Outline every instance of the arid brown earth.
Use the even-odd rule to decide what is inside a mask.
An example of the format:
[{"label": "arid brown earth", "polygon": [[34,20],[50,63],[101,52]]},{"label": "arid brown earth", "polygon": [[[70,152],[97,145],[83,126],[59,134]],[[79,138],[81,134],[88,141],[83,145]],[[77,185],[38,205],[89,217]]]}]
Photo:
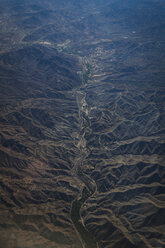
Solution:
[{"label": "arid brown earth", "polygon": [[165,75],[165,35],[164,31],[165,21],[165,2],[160,0],[142,0],[138,1],[104,0],[79,1],[73,0],[37,0],[33,1],[15,0],[0,0],[0,127],[0,248],[163,248],[165,244],[165,132],[165,89],[164,85]]}]

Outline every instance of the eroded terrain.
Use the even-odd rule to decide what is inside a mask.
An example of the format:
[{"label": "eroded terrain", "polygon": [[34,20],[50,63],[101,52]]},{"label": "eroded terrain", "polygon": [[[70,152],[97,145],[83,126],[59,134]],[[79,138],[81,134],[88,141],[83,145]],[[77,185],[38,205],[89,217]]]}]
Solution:
[{"label": "eroded terrain", "polygon": [[72,248],[163,248],[165,244],[165,210],[164,163],[165,159],[164,128],[165,119],[164,110],[164,100],[165,56],[164,43],[165,5],[163,1],[108,1],[104,0],[90,1],[31,1],[0,1],[1,5],[0,73],[0,185],[0,248],[7,248]]}]

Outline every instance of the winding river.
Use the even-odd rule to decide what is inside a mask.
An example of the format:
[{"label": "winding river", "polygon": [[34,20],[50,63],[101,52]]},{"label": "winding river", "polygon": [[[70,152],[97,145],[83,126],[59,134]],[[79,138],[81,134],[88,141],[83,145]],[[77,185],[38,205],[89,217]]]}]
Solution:
[{"label": "winding river", "polygon": [[[88,107],[85,98],[84,92],[79,88],[80,89],[77,89],[75,93],[76,93],[77,104],[79,109],[79,125],[80,127],[79,142],[78,146],[79,152],[76,159],[73,170],[75,176],[78,177],[81,182],[85,185],[80,195],[72,202],[71,213],[71,219],[80,238],[82,245],[83,248],[99,248],[98,244],[95,239],[94,235],[90,232],[87,229],[84,225],[81,218],[80,212],[82,205],[86,202],[88,198],[92,196],[96,190],[96,185],[94,181],[88,176],[83,172],[83,165],[84,161],[88,154],[88,151],[86,147],[86,142],[85,138],[84,138],[87,127],[89,128],[90,124],[90,122],[88,116]],[[86,63],[84,67],[83,76],[82,74],[83,81],[83,85],[86,85],[87,83],[90,72],[89,63]]]}]

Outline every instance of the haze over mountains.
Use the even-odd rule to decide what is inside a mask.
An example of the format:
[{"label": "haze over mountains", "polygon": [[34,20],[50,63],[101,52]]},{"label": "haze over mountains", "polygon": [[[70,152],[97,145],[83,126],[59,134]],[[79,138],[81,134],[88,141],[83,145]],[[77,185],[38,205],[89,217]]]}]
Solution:
[{"label": "haze over mountains", "polygon": [[0,0],[0,150],[0,248],[161,248],[165,247],[165,144],[165,88],[164,84],[165,76],[165,2],[161,0],[89,0],[53,0]]}]

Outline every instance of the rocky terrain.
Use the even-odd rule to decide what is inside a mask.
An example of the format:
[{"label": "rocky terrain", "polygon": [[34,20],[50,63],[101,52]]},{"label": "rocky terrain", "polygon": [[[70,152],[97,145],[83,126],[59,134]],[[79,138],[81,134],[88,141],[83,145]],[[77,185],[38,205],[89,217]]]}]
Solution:
[{"label": "rocky terrain", "polygon": [[73,0],[37,0],[33,1],[15,0],[0,0],[0,27],[1,31],[0,46],[0,248],[121,248],[163,248],[165,244],[165,171],[164,167],[165,155],[165,89],[164,85],[165,71],[165,35],[164,31],[165,19],[165,2],[160,0],[142,0],[138,1],[104,0],[79,1]]}]

